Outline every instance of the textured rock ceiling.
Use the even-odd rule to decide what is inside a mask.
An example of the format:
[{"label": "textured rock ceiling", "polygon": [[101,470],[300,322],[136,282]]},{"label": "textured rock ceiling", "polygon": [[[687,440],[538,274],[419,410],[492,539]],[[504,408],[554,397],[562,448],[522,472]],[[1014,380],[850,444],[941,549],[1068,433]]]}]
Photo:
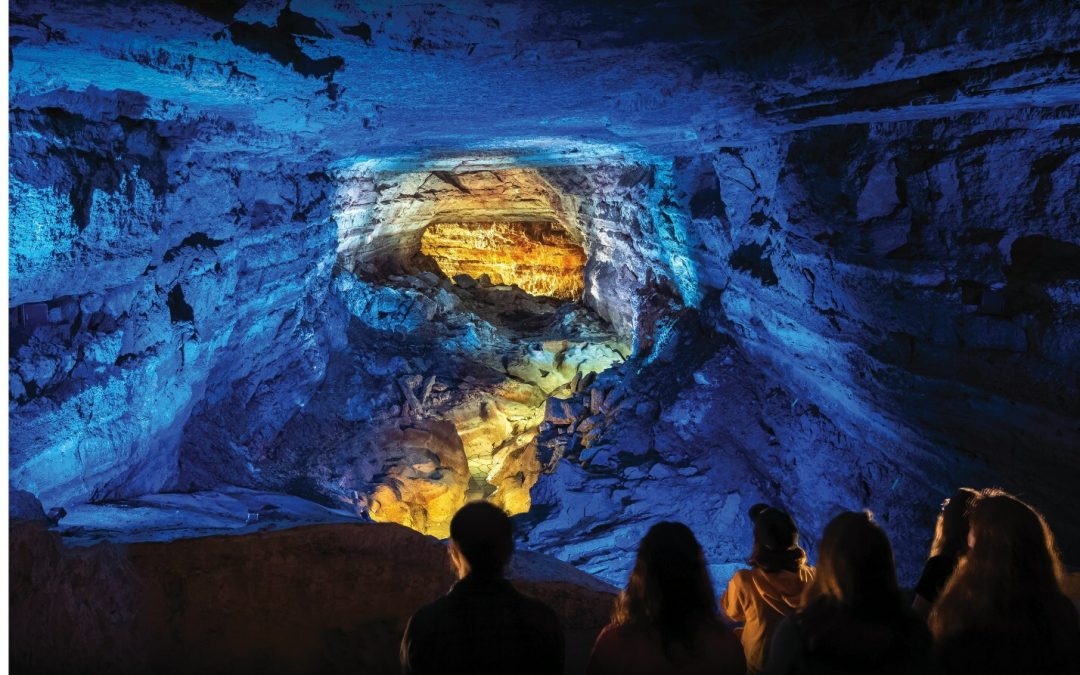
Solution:
[{"label": "textured rock ceiling", "polygon": [[[642,530],[659,517],[684,519],[702,535],[719,579],[746,557],[746,505],[764,500],[792,507],[809,539],[840,508],[873,508],[896,542],[901,571],[910,575],[927,545],[936,504],[959,483],[1004,484],[1045,507],[1071,559],[1080,557],[1080,519],[1071,496],[1080,477],[1080,273],[1080,72],[1080,13],[1072,3],[915,2],[541,3],[348,4],[318,0],[103,4],[28,0],[11,3],[11,481],[51,506],[229,483],[299,494],[432,529],[467,495],[483,495],[527,513],[525,542],[620,583]],[[558,222],[585,253],[580,304],[561,307],[496,287],[454,287],[421,252],[425,227],[464,222]],[[448,423],[458,438],[436,443]]]},{"label": "textured rock ceiling", "polygon": [[448,156],[448,166],[497,161],[506,154],[572,162],[590,147],[617,155],[628,141],[670,155],[751,142],[767,132],[846,121],[921,119],[1001,107],[1003,96],[1013,105],[1069,103],[1075,83],[1057,75],[1066,67],[1076,21],[1066,3],[1038,8],[969,2],[947,13],[922,12],[919,5],[896,3],[868,7],[856,2],[791,3],[773,2],[703,4],[690,2],[643,4],[554,2],[550,3],[335,4],[322,1],[191,2],[187,6],[151,4],[140,11],[73,2],[13,2],[12,35],[15,39],[13,93],[40,101],[73,96],[88,89],[139,92],[123,104],[131,115],[177,120],[201,111],[259,129],[261,150],[285,156],[322,153],[334,158]]}]

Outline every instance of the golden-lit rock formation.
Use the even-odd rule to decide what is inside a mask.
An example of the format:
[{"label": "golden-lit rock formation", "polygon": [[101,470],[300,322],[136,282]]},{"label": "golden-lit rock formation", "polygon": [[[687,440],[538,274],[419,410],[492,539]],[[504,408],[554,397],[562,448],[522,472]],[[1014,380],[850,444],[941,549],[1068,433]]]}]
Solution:
[{"label": "golden-lit rock formation", "polygon": [[469,467],[461,440],[452,424],[444,421],[432,421],[425,424],[401,428],[393,428],[385,432],[381,442],[384,448],[393,448],[400,456],[399,461],[390,469],[387,482],[379,486],[368,499],[367,511],[373,521],[399,523],[416,530],[442,538],[449,536],[449,522],[459,507],[465,503],[469,479]]},{"label": "golden-lit rock formation", "polygon": [[531,490],[538,480],[541,469],[535,444],[536,432],[535,428],[528,433],[517,436],[497,451],[493,458],[493,465],[487,477],[489,483],[498,486],[495,492],[490,496],[488,500],[511,514],[527,513],[532,505]]},{"label": "golden-lit rock formation", "polygon": [[[455,442],[409,449],[392,437],[376,444],[390,469],[374,475],[358,506],[377,521],[400,523],[425,533],[445,538],[450,517],[466,501],[486,499],[515,515],[531,508],[530,491],[542,472],[535,443],[548,397],[568,395],[562,391],[571,381],[623,361],[626,348],[607,330],[584,329],[572,312],[558,311],[563,301],[581,301],[585,290],[586,238],[578,221],[579,199],[560,190],[534,169],[510,168],[497,170],[425,171],[396,175],[384,184],[375,176],[370,186],[381,185],[376,195],[364,194],[364,180],[341,196],[338,264],[361,279],[404,285],[406,293],[381,291],[377,299],[364,296],[356,285],[348,287],[359,296],[353,305],[371,327],[382,331],[399,317],[411,317],[408,331],[452,337],[448,351],[483,366],[469,377],[440,379],[439,390],[431,390],[424,379],[403,387],[400,417],[420,423],[437,420],[451,424]],[[454,454],[452,469],[444,468],[443,450]],[[433,275],[433,263],[457,288]],[[491,379],[491,373],[502,373],[506,379]]]},{"label": "golden-lit rock formation", "polygon": [[466,386],[445,397],[445,404],[426,408],[424,413],[439,417],[412,421],[408,426],[396,421],[382,430],[377,441],[390,466],[373,492],[363,496],[359,505],[376,522],[394,522],[443,539],[448,536],[451,516],[466,502],[485,498],[512,515],[527,512],[531,507],[530,491],[538,479],[542,468],[537,453],[536,439],[550,397],[567,397],[574,383],[591,373],[598,373],[623,360],[627,347],[612,339],[595,342],[583,342],[561,339],[531,343],[502,356],[509,378],[499,383]]},{"label": "golden-lit rock formation", "polygon": [[447,414],[460,436],[473,484],[487,487],[481,493],[469,492],[467,499],[485,497],[511,514],[526,513],[531,507],[530,490],[537,481],[541,470],[535,442],[549,396],[566,396],[573,381],[591,373],[600,373],[624,359],[620,351],[627,348],[614,341],[584,343],[561,340],[548,340],[525,347],[504,356],[506,370],[512,377],[498,386],[490,396],[457,407]]},{"label": "golden-lit rock formation", "polygon": [[[422,171],[358,178],[339,195],[338,226],[338,263],[344,269],[362,276],[398,273],[413,266],[412,257],[420,250],[422,235],[432,224],[551,223],[575,243],[584,246],[581,227],[577,218],[579,206],[577,199],[563,193],[533,169],[506,169],[451,172],[445,171]],[[381,186],[377,194],[367,192],[376,185]]]},{"label": "golden-lit rock formation", "polygon": [[475,279],[486,274],[492,283],[498,285],[516,285],[531,294],[567,299],[579,299],[584,287],[583,272],[586,258],[583,249],[557,224],[550,222],[480,222],[458,223],[443,222],[430,225],[422,234],[421,253],[432,258],[449,278],[464,274]]}]

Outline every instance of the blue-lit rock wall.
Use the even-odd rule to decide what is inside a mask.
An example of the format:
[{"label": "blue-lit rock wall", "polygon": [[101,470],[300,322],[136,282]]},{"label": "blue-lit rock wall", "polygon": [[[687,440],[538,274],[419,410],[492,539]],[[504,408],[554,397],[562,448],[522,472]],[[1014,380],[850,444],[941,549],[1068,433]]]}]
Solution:
[{"label": "blue-lit rock wall", "polygon": [[660,409],[637,408],[586,468],[568,465],[540,483],[538,502],[556,510],[534,529],[534,540],[602,573],[623,572],[638,539],[656,516],[685,520],[708,534],[719,577],[730,575],[751,529],[744,512],[749,504],[783,495],[808,532],[817,532],[840,509],[872,508],[899,542],[901,570],[908,579],[918,572],[917,548],[931,533],[932,505],[954,484],[1000,485],[1022,492],[1046,509],[1070,553],[1078,523],[1068,497],[1077,478],[1080,297],[1077,204],[1080,169],[1072,111],[1028,109],[1015,113],[970,113],[950,119],[830,126],[781,135],[759,149],[725,148],[715,157],[715,214],[690,211],[702,278],[704,323],[734,340],[730,345],[692,338],[699,326],[683,329],[684,342],[660,357],[663,375],[642,375],[631,389],[644,400],[664,397],[652,382],[678,371],[683,379]]},{"label": "blue-lit rock wall", "polygon": [[[408,268],[421,229],[441,199],[498,192],[500,170],[536,172],[547,212],[581,236],[587,255],[585,301],[635,350],[633,359],[597,379],[604,434],[550,466],[534,486],[525,542],[620,582],[642,530],[659,517],[684,519],[697,530],[721,579],[748,553],[747,506],[764,499],[793,509],[811,546],[836,509],[872,507],[894,538],[902,571],[910,577],[927,545],[937,503],[959,483],[1003,484],[1045,508],[1072,560],[1080,556],[1080,525],[1070,495],[1080,476],[1080,307],[1079,13],[1069,2],[967,3],[941,11],[901,2],[786,8],[749,3],[638,5],[620,3],[372,4],[354,7],[320,1],[164,2],[115,7],[26,0],[12,4],[10,282],[11,481],[50,506],[224,483],[349,494],[388,469],[371,444],[341,442],[371,430],[355,422],[401,416],[400,376],[479,374],[453,359],[490,359],[498,331],[420,298],[450,293],[431,284],[405,292],[423,270]],[[400,337],[424,333],[430,344],[452,344],[450,361],[412,352]],[[506,180],[505,199],[535,194]],[[475,182],[454,177],[488,171]],[[390,306],[370,311],[376,295]]]},{"label": "blue-lit rock wall", "polygon": [[[221,121],[164,121],[146,117],[146,98],[130,92],[89,91],[57,93],[33,108],[13,110],[11,194],[11,458],[12,480],[51,504],[140,494],[177,486],[180,442],[204,434],[197,424],[187,436],[182,432],[194,412],[216,413],[223,404],[239,459],[252,432],[272,434],[321,377],[327,351],[315,331],[320,300],[328,289],[336,235],[326,207],[326,176],[287,160],[266,158],[254,165],[219,149],[221,140],[241,131]],[[207,468],[228,462],[231,453],[217,453]],[[272,382],[284,385],[267,398]]]}]

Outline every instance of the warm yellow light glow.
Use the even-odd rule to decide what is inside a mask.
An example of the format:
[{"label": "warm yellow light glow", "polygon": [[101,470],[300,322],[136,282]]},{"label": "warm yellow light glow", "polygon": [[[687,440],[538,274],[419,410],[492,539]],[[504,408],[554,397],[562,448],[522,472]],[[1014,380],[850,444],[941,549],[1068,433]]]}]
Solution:
[{"label": "warm yellow light glow", "polygon": [[[486,499],[512,514],[527,512],[531,506],[530,491],[542,472],[535,443],[548,396],[568,396],[571,381],[621,362],[627,347],[615,341],[552,339],[536,336],[536,342],[516,344],[511,353],[493,353],[496,348],[478,350],[477,360],[507,373],[505,381],[454,385],[453,397],[428,414],[439,421],[421,423],[432,429],[432,439],[420,438],[416,432],[390,433],[381,445],[401,457],[367,500],[367,509],[374,520],[400,523],[425,533],[446,538],[450,518],[467,500]],[[407,256],[411,266],[418,242],[420,254],[430,257],[449,279],[463,274],[477,280],[485,274],[493,285],[516,285],[529,294],[577,301],[584,292],[584,252],[576,198],[561,193],[534,169],[417,172],[396,180],[395,194],[380,199],[375,220],[379,224],[375,232],[366,232],[366,218],[341,224],[339,254],[344,269],[378,269],[386,257]],[[365,232],[366,245],[357,246],[359,232]]]},{"label": "warm yellow light glow", "polygon": [[528,512],[531,507],[531,489],[539,478],[541,469],[534,441],[543,418],[547,396],[567,397],[573,379],[589,373],[599,373],[621,361],[628,347],[614,340],[599,342],[577,342],[566,340],[549,340],[508,355],[505,367],[512,377],[499,384],[464,397],[459,405],[446,412],[443,420],[428,422],[421,428],[394,429],[385,433],[382,444],[400,448],[403,462],[389,471],[389,484],[379,485],[368,500],[368,512],[374,521],[399,523],[421,532],[443,538],[448,536],[450,519],[465,502],[485,498],[512,515]]},{"label": "warm yellow light glow", "polygon": [[465,501],[469,480],[468,460],[453,424],[443,421],[429,421],[406,427],[396,426],[381,430],[379,441],[385,448],[393,448],[401,457],[401,462],[389,469],[386,483],[378,486],[368,499],[367,511],[373,521],[399,523],[421,532],[444,538],[449,535],[449,521]]},{"label": "warm yellow light glow", "polygon": [[516,285],[531,294],[570,300],[580,298],[584,287],[583,272],[586,258],[583,250],[559,225],[549,222],[472,222],[468,223],[436,223],[426,228],[421,239],[421,253],[431,257],[449,278],[463,273],[475,279],[486,274],[495,285]]}]

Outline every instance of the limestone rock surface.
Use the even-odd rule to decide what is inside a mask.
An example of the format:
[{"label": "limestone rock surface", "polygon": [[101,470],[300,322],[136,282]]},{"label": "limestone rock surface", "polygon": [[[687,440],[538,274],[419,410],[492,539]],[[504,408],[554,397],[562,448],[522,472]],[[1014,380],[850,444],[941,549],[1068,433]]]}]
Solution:
[{"label": "limestone rock surface", "polygon": [[[275,532],[119,545],[105,543],[86,548],[67,548],[56,535],[35,524],[11,529],[12,671],[41,673],[80,672],[143,673],[237,672],[302,673],[341,671],[398,673],[398,645],[411,612],[445,593],[454,582],[444,544],[396,524],[339,524],[302,527]],[[556,560],[535,554],[524,554],[509,575],[520,590],[549,604],[559,615],[567,635],[567,660],[571,672],[582,669],[593,639],[607,621],[613,597],[611,588]]]},{"label": "limestone rock surface", "polygon": [[532,295],[547,296],[570,300],[579,298],[584,287],[583,270],[586,258],[581,248],[556,226],[546,223],[439,223],[429,226],[422,235],[420,252],[432,258],[443,273],[452,280],[460,273],[476,279],[486,275],[488,282],[498,285],[516,285]]},{"label": "limestone rock surface", "polygon": [[[231,485],[298,496],[369,515],[374,501],[413,523],[442,523],[459,499],[487,498],[522,513],[525,543],[621,584],[642,531],[659,517],[687,520],[702,539],[720,582],[750,551],[746,504],[763,500],[794,510],[812,553],[822,525],[838,510],[871,508],[892,536],[903,580],[910,583],[928,546],[938,503],[958,485],[1002,485],[1043,507],[1069,561],[1080,561],[1080,517],[1072,495],[1080,479],[1080,132],[1080,10],[1069,0],[948,3],[947,11],[899,0],[870,3],[531,3],[349,4],[321,0],[105,3],[17,0],[11,4],[9,388],[11,482],[50,509]],[[520,292],[491,272],[453,278],[421,250],[424,233],[442,223],[556,223],[584,254],[578,303],[556,303]],[[435,423],[453,424],[457,442],[414,438]]]}]

